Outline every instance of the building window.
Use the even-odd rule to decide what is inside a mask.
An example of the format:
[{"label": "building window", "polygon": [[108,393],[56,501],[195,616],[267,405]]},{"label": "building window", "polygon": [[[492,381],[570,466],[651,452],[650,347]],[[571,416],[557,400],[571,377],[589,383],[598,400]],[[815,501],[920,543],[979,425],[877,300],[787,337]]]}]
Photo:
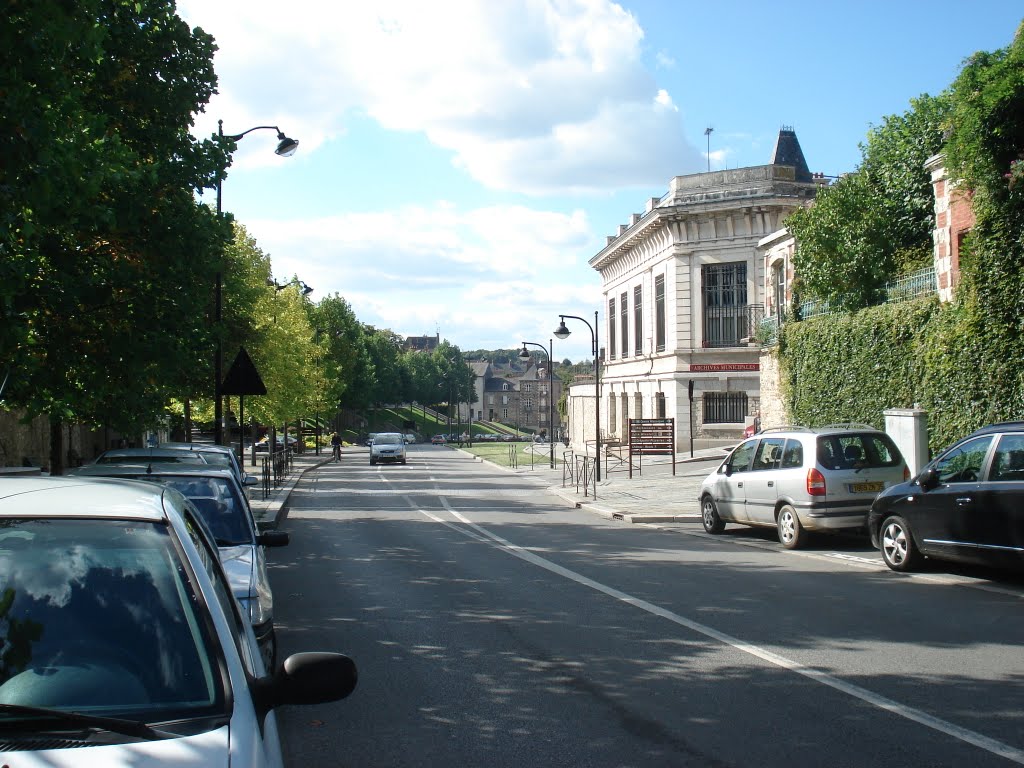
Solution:
[{"label": "building window", "polygon": [[643,397],[641,393],[635,393],[633,398],[634,402],[634,419],[643,419]]},{"label": "building window", "polygon": [[724,264],[706,265],[702,269],[703,284],[704,337],[703,347],[719,347],[738,346],[741,339],[751,336],[751,322],[748,317],[746,276],[748,267],[744,261]]},{"label": "building window", "polygon": [[612,361],[616,358],[616,322],[615,299],[611,298],[608,303],[608,319],[609,327],[608,331],[609,345],[609,356]]},{"label": "building window", "polygon": [[621,336],[621,355],[623,359],[627,358],[629,345],[628,294],[624,292],[620,295],[620,314]]},{"label": "building window", "polygon": [[616,430],[617,417],[616,410],[616,398],[613,393],[609,398],[609,407],[608,422],[612,433],[614,434]]},{"label": "building window", "polygon": [[532,397],[526,397],[523,401],[524,407],[528,410],[532,409],[533,401]]},{"label": "building window", "polygon": [[666,340],[665,288],[665,279],[664,275],[657,275],[655,279],[655,335],[656,351],[661,352],[665,350]]},{"label": "building window", "polygon": [[704,424],[724,423],[744,423],[747,412],[747,396],[745,392],[705,392],[703,396]]},{"label": "building window", "polygon": [[502,411],[502,418],[504,419],[508,419],[509,413],[509,409],[507,408],[503,408]]},{"label": "building window", "polygon": [[502,404],[506,406],[509,402],[509,395],[508,397],[507,395],[502,397]]},{"label": "building window", "polygon": [[489,394],[487,398],[487,404],[490,405],[494,405],[495,399],[494,395],[493,394]]},{"label": "building window", "polygon": [[655,418],[664,419],[666,418],[666,399],[664,393],[658,392],[655,396]]},{"label": "building window", "polygon": [[529,382],[525,382],[523,385],[523,391],[528,392],[532,392],[532,390],[533,384]]},{"label": "building window", "polygon": [[638,356],[642,355],[643,350],[642,335],[643,330],[642,317],[642,286],[639,285],[634,287],[633,295],[634,335],[634,355]]},{"label": "building window", "polygon": [[507,391],[510,389],[510,385],[508,383],[504,383],[503,386],[503,390]]}]

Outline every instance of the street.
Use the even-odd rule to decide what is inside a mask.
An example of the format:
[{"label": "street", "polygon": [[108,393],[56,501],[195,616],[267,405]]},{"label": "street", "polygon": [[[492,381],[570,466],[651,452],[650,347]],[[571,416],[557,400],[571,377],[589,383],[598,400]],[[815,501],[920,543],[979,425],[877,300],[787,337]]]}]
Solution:
[{"label": "street", "polygon": [[785,552],[769,532],[733,527],[717,538],[704,534],[698,519],[657,526],[625,524],[567,506],[532,475],[508,473],[443,447],[411,445],[408,465],[370,467],[366,453],[353,453],[306,474],[291,495],[285,527],[293,543],[270,553],[281,656],[306,648],[344,651],[359,663],[360,685],[350,699],[334,704],[278,711],[289,766],[784,766],[1023,765],[1024,662],[1018,648],[1024,629],[1021,580],[945,569],[908,578],[888,571],[864,540],[822,536],[808,550]]}]

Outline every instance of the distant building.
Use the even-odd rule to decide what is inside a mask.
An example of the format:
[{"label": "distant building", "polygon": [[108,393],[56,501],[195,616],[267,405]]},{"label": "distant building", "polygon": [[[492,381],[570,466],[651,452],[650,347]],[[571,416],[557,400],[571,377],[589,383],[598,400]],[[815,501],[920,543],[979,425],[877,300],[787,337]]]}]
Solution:
[{"label": "distant building", "polygon": [[403,347],[406,350],[411,350],[428,352],[432,352],[437,349],[440,343],[440,338],[439,333],[433,336],[414,336],[406,337]]},{"label": "distant building", "polygon": [[557,434],[560,422],[557,404],[561,394],[561,382],[557,375],[552,378],[553,391],[549,391],[547,360],[538,366],[532,359],[522,364],[513,363],[503,366],[486,361],[470,362],[476,378],[475,382],[477,402],[472,405],[471,417],[477,420],[498,422],[522,430],[538,433]]}]

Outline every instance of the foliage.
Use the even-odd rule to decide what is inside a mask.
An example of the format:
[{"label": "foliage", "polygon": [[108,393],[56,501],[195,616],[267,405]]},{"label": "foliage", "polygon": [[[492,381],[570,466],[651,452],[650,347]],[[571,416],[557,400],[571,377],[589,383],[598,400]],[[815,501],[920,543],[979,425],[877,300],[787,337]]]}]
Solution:
[{"label": "foliage", "polygon": [[5,52],[0,78],[9,125],[2,139],[0,258],[0,357],[10,371],[4,406],[126,430],[154,422],[170,395],[187,388],[212,359],[212,341],[207,317],[219,255],[228,230],[211,211],[195,202],[193,192],[212,186],[227,157],[213,141],[196,142],[189,133],[193,117],[214,91],[213,40],[201,30],[192,30],[175,15],[173,1],[84,0],[77,2],[11,0],[0,23],[0,44]]},{"label": "foliage", "polygon": [[942,123],[949,111],[948,97],[921,96],[911,102],[912,109],[900,116],[889,116],[869,133],[867,143],[861,145],[862,163],[859,169],[819,192],[813,206],[795,211],[785,222],[796,238],[797,250],[794,259],[804,299],[826,300],[834,308],[855,309],[876,303],[883,285],[897,274],[918,268],[931,257],[933,200],[930,178],[924,167],[926,160],[942,147]]}]

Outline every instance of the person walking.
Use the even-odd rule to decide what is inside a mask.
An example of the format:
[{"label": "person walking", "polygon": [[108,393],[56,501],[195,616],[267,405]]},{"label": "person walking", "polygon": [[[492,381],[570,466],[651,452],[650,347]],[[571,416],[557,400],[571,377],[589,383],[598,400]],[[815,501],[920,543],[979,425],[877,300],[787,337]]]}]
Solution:
[{"label": "person walking", "polygon": [[334,432],[332,435],[331,440],[333,459],[340,462],[342,441],[338,433]]}]

